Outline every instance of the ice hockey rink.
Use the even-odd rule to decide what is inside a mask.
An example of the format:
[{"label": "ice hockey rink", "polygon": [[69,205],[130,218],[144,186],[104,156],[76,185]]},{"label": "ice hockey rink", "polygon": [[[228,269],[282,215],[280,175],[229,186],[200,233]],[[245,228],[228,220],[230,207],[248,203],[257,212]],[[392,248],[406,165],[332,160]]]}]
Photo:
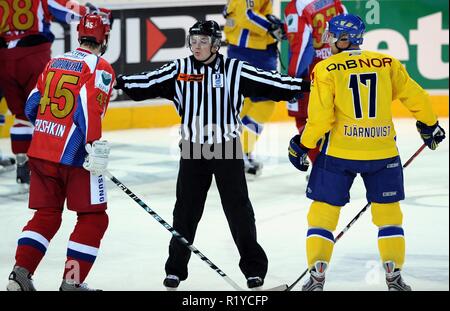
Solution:
[{"label": "ice hockey rink", "polygon": [[[265,284],[269,288],[285,283],[291,284],[306,268],[305,237],[307,228],[306,217],[310,202],[304,195],[306,184],[305,175],[290,165],[287,156],[287,144],[296,130],[293,123],[272,123],[267,125],[258,146],[258,155],[265,165],[262,175],[257,179],[248,181],[250,198],[255,210],[259,241],[269,257],[269,269]],[[407,199],[402,202],[407,250],[404,278],[415,290],[449,290],[449,145],[448,139],[435,151],[426,149],[404,170]],[[101,246],[97,260],[86,282],[92,287],[108,290],[143,291],[163,291],[164,265],[168,252],[168,244],[171,234],[114,184],[108,181],[108,194],[110,225]],[[115,131],[107,132],[103,136],[112,143],[110,171],[163,218],[171,224],[178,165],[177,141],[178,133],[176,128]],[[377,229],[372,223],[369,209],[336,244],[325,287],[326,290],[385,290],[384,275],[378,258]],[[239,257],[227,225],[214,182],[209,192],[203,217],[199,225],[194,245],[233,280],[245,288],[245,280],[238,267]],[[0,175],[0,222],[2,237],[0,241],[0,290],[5,290],[8,275],[14,263],[14,255],[18,237],[23,227],[33,214],[27,207],[27,195],[16,194],[15,171]],[[57,290],[61,280],[68,239],[76,220],[75,213],[65,211],[61,228],[51,243],[44,259],[34,275],[35,285],[38,290]],[[179,291],[220,290],[233,290],[225,280],[193,254],[189,265],[190,277],[179,286]],[[404,163],[422,144],[413,119],[396,119],[396,126],[400,154]],[[363,182],[358,176],[351,191],[351,202],[343,208],[336,235],[366,204]],[[9,140],[0,138],[0,149],[9,151]],[[449,129],[447,118],[439,120],[448,134]]]}]

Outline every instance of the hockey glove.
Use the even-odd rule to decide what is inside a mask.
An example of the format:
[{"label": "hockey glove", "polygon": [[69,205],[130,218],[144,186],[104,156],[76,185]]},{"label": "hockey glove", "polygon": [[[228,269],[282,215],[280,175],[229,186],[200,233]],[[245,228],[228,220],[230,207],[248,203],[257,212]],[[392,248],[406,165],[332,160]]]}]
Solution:
[{"label": "hockey glove", "polygon": [[123,75],[118,75],[116,78],[116,80],[113,86],[114,89],[123,89],[124,87]]},{"label": "hockey glove", "polygon": [[307,158],[307,154],[309,150],[309,149],[300,144],[300,135],[296,134],[290,141],[289,148],[288,147],[289,153],[289,159],[293,166],[294,165],[298,170],[303,171],[307,171],[310,164]]},{"label": "hockey glove", "polygon": [[417,129],[420,134],[420,135],[424,142],[431,150],[435,150],[438,146],[440,142],[441,142],[446,138],[444,129],[440,126],[438,122],[435,124],[431,126],[426,125],[426,124],[419,121],[417,121],[416,124]]},{"label": "hockey glove", "polygon": [[266,17],[267,19],[271,24],[268,31],[272,37],[278,41],[285,40],[287,39],[286,33],[285,31],[283,22],[275,16],[271,14],[267,14]]},{"label": "hockey glove", "polygon": [[86,144],[85,147],[87,154],[83,167],[94,175],[101,175],[107,168],[110,150],[110,147],[107,141],[101,141],[97,140],[90,144]]}]

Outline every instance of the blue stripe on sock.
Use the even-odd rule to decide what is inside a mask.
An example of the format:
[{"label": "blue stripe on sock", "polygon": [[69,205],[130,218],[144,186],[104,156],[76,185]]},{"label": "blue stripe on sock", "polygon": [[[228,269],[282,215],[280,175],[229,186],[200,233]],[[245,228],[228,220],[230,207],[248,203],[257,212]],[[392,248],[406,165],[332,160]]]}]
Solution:
[{"label": "blue stripe on sock", "polygon": [[33,239],[29,238],[20,238],[18,241],[18,245],[21,246],[30,246],[40,251],[44,254],[45,254],[47,249],[44,245],[37,241]]},{"label": "blue stripe on sock", "polygon": [[32,135],[30,134],[11,134],[10,136],[12,141],[31,141],[32,137]]},{"label": "blue stripe on sock", "polygon": [[318,235],[323,237],[334,242],[334,237],[332,233],[332,232],[329,231],[324,229],[318,228],[312,228],[307,230],[307,237],[309,237],[311,235]]},{"label": "blue stripe on sock", "polygon": [[67,251],[67,256],[70,257],[81,260],[93,263],[95,261],[96,257],[96,256],[91,255],[73,250],[73,249],[68,248]]},{"label": "blue stripe on sock", "polygon": [[242,119],[242,123],[250,130],[258,135],[260,135],[261,134],[263,130],[263,126],[259,124],[255,121],[247,116],[244,116]]},{"label": "blue stripe on sock", "polygon": [[381,228],[379,230],[378,237],[386,237],[391,236],[400,235],[404,236],[404,231],[402,227],[401,227],[389,226],[391,227],[387,227]]}]

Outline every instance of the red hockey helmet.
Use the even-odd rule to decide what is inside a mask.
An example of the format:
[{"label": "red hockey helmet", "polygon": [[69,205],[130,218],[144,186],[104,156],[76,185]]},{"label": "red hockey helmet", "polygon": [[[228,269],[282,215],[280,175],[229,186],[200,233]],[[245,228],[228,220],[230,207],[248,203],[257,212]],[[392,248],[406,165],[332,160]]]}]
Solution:
[{"label": "red hockey helmet", "polygon": [[84,15],[81,19],[77,27],[78,35],[78,41],[85,40],[94,42],[103,46],[106,46],[108,39],[110,30],[110,26],[108,21],[102,15],[95,12]]}]

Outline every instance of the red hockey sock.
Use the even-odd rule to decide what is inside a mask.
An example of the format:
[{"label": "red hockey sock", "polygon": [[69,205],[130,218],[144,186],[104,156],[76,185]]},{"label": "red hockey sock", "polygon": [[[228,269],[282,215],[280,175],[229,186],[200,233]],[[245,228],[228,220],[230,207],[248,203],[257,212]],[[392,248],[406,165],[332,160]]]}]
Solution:
[{"label": "red hockey sock", "polygon": [[10,128],[11,144],[12,152],[15,154],[23,153],[27,153],[28,150],[31,143],[32,136],[33,132],[33,127],[31,123],[27,119],[23,120],[17,115],[13,126]]},{"label": "red hockey sock", "polygon": [[105,211],[94,213],[78,213],[78,220],[74,230],[70,237],[67,252],[67,259],[63,278],[67,280],[71,280],[78,284],[83,283],[93,265],[97,255],[101,240],[108,226],[108,217]]},{"label": "red hockey sock", "polygon": [[60,227],[61,222],[62,210],[54,208],[44,208],[36,211],[33,217],[23,229],[18,241],[18,246],[16,252],[16,266],[20,266],[26,268],[29,272],[33,274],[47,250],[49,243]]}]

